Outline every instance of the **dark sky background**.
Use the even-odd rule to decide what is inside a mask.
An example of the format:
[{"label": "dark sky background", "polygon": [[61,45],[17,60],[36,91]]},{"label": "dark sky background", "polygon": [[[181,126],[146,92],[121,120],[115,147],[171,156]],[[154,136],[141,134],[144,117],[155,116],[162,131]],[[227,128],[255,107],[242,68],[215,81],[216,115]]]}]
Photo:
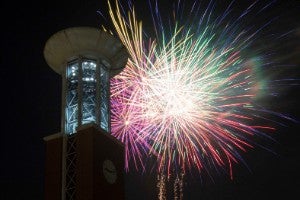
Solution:
[{"label": "dark sky background", "polygon": [[[0,155],[0,200],[43,199],[44,175],[44,163],[45,157],[43,137],[56,133],[60,131],[61,79],[46,63],[43,56],[43,48],[48,38],[55,33],[65,28],[76,26],[87,26],[100,27],[103,21],[97,10],[105,10],[106,0],[97,0],[27,1],[11,1],[1,2],[1,32],[2,36],[1,49],[1,107],[2,113],[1,124]],[[279,143],[271,143],[274,154],[266,151],[257,149],[251,150],[245,156],[246,161],[251,169],[251,172],[241,165],[234,165],[234,180],[230,180],[226,177],[217,177],[213,183],[207,179],[201,183],[200,178],[196,176],[186,181],[184,191],[185,199],[203,199],[207,200],[240,199],[294,199],[300,196],[300,128],[299,123],[286,122],[287,127],[278,127],[278,130],[271,135]],[[271,17],[278,17],[276,22],[270,28],[269,33],[294,31],[286,36],[282,43],[274,42],[280,47],[278,51],[283,58],[283,62],[294,67],[287,67],[288,71],[282,73],[288,76],[299,77],[300,51],[300,0],[295,0],[278,1],[265,15]],[[142,197],[155,195],[155,178],[152,174],[136,175],[131,173],[127,175],[127,183],[126,187],[128,199],[146,199]],[[300,119],[299,86],[294,86],[283,91],[282,96],[268,102],[274,108],[283,112],[288,113],[296,119]],[[236,10],[244,8],[242,3],[247,1],[239,1],[234,4]],[[258,23],[263,19],[254,19]]]}]

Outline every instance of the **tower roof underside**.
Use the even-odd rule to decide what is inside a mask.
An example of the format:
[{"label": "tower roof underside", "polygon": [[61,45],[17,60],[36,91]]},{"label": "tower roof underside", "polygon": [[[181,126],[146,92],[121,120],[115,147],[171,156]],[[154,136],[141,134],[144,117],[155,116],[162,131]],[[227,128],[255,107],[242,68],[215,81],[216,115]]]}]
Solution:
[{"label": "tower roof underside", "polygon": [[66,66],[67,62],[72,60],[81,56],[87,58],[95,59],[99,59],[102,64],[105,65],[110,72],[111,77],[119,73],[124,68],[126,64],[128,59],[128,55],[127,51],[121,42],[112,35],[99,29],[91,27],[72,27],[60,31],[51,36],[46,43],[44,50],[44,56],[47,63],[54,71],[62,75]]}]

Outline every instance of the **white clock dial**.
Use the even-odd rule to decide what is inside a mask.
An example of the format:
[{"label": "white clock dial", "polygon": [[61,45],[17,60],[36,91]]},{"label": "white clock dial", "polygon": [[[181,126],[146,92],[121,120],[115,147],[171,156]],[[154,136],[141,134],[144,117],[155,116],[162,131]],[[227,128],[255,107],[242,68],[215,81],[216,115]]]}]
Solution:
[{"label": "white clock dial", "polygon": [[111,160],[105,160],[103,163],[103,173],[105,178],[108,183],[112,184],[116,182],[117,178],[117,173],[116,168],[114,164]]}]

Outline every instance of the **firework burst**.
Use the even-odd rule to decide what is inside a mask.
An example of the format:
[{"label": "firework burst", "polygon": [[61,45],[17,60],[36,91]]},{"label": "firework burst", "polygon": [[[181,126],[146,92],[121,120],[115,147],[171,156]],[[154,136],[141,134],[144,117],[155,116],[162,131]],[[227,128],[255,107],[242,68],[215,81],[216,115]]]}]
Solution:
[{"label": "firework burst", "polygon": [[138,20],[133,6],[129,6],[129,11],[127,15],[123,6],[117,1],[113,7],[109,2],[110,17],[116,33],[129,52],[130,58],[124,71],[111,80],[111,106],[112,134],[125,144],[126,154],[126,170],[132,162],[136,169],[145,169],[147,157],[152,156],[156,158],[158,171],[170,174],[173,170],[184,171],[195,167],[198,171],[208,170],[209,166],[217,166],[228,169],[232,178],[232,163],[237,163],[242,160],[241,153],[254,146],[251,138],[262,134],[267,130],[274,130],[273,127],[262,125],[262,120],[267,111],[258,107],[257,96],[261,81],[257,75],[254,69],[260,67],[254,60],[262,60],[257,56],[245,56],[245,52],[254,40],[256,36],[266,24],[257,30],[241,30],[239,22],[249,13],[255,4],[251,4],[236,20],[225,23],[231,7],[231,3],[223,14],[212,20],[213,4],[209,4],[199,19],[199,6],[196,2],[192,5],[190,15],[185,21],[192,21],[180,24],[180,0],[172,13],[172,20],[168,22],[168,26],[164,26],[156,1],[149,1],[153,25],[153,29],[155,33],[152,37],[143,30],[142,22]]}]

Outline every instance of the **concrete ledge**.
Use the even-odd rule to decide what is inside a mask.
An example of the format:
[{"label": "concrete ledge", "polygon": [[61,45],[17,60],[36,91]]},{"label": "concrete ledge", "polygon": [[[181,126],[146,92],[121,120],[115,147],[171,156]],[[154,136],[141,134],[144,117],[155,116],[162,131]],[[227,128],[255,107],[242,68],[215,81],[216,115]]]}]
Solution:
[{"label": "concrete ledge", "polygon": [[43,140],[46,141],[47,141],[62,137],[65,135],[61,133],[61,132],[59,133],[54,134],[44,137]]}]

